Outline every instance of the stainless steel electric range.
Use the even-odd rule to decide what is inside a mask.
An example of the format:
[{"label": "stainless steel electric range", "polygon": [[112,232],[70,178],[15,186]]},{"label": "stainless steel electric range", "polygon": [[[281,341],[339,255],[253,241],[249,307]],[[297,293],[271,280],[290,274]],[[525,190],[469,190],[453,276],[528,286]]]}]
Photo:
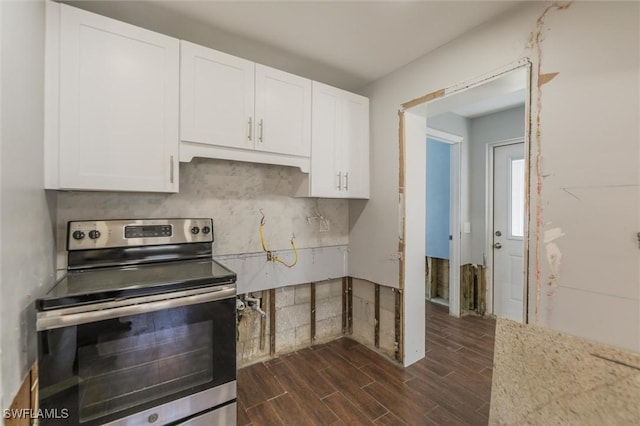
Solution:
[{"label": "stainless steel electric range", "polygon": [[68,271],[48,294],[36,302],[37,313],[39,385],[39,408],[67,414],[57,419],[41,419],[41,425],[231,425],[236,423],[236,347],[235,274],[212,259],[213,224],[211,219],[156,219],[148,220],[69,221],[67,235]]}]

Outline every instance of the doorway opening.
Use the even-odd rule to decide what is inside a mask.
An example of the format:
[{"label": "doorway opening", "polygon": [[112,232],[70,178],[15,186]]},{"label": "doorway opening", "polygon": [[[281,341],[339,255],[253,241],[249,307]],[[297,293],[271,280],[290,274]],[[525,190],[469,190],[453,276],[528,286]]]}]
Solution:
[{"label": "doorway opening", "polygon": [[460,262],[459,255],[460,238],[456,218],[460,216],[459,190],[460,186],[460,148],[464,137],[428,127],[426,134],[426,160],[425,165],[426,175],[425,212],[425,292],[426,299],[442,305],[453,307],[454,311],[458,303],[455,293],[450,292],[451,282],[457,282],[459,278],[458,266]]},{"label": "doorway opening", "polygon": [[[428,167],[430,139],[443,142],[429,136],[429,132],[454,135],[460,142],[451,144],[449,149],[457,145],[458,152],[454,155],[450,152],[449,162],[455,157],[459,166],[456,184],[450,172],[449,223],[440,221],[440,243],[445,232],[449,232],[449,266],[434,265],[434,256],[429,256],[430,241],[429,212],[438,208],[429,197],[429,171],[425,172],[426,182],[422,190],[411,179],[405,183],[407,199],[424,196],[424,222],[419,226],[415,223],[417,215],[406,214],[404,235],[408,236],[423,227],[425,253],[424,264],[417,264],[417,256],[407,256],[406,271],[421,267],[425,272],[425,295],[427,299],[448,299],[449,314],[456,316],[468,313],[495,315],[526,322],[527,302],[527,254],[528,220],[525,208],[528,195],[528,130],[530,65],[526,61],[491,77],[457,89],[443,90],[433,99],[426,95],[422,103],[409,105],[404,112],[404,143],[406,168],[413,172],[417,166],[415,155],[422,153],[423,167]],[[503,146],[518,144],[521,154],[508,154],[501,167],[501,175],[495,175],[496,155]],[[448,294],[432,287],[432,276],[448,270],[449,279]],[[439,216],[446,214],[445,200],[440,202]],[[505,245],[519,247],[519,253],[507,250]],[[500,223],[495,221],[498,209],[504,217]],[[507,196],[503,201],[492,199],[497,194]],[[441,167],[447,160],[445,155],[435,167]],[[405,286],[417,285],[405,280]],[[417,132],[420,126],[428,131]],[[417,148],[420,142],[427,147]],[[509,308],[505,307],[503,301],[508,301]],[[407,201],[407,205],[421,204]],[[502,203],[499,209],[494,204]]]}]

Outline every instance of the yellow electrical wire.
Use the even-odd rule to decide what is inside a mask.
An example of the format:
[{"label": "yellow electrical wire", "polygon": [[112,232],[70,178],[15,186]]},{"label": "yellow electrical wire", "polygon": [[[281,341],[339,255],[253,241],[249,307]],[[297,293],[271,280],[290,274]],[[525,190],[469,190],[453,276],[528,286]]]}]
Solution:
[{"label": "yellow electrical wire", "polygon": [[260,210],[262,216],[259,227],[259,233],[262,247],[263,251],[267,253],[267,260],[278,262],[289,268],[293,268],[297,264],[298,260],[298,252],[294,240],[296,236],[292,236],[290,242],[294,252],[294,259],[293,263],[289,264],[284,261],[271,251],[267,248],[265,240],[264,235],[263,229],[265,224],[265,216],[261,208]]}]

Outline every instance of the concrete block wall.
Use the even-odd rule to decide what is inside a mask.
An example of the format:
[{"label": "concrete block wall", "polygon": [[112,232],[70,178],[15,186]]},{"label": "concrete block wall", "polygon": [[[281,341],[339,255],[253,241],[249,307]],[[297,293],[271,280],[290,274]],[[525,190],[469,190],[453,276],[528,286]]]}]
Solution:
[{"label": "concrete block wall", "polygon": [[362,343],[372,347],[374,346],[375,314],[375,288],[373,284],[368,281],[357,279],[353,279],[352,286],[353,295],[352,316],[353,318],[352,337]]},{"label": "concrete block wall", "polygon": [[276,290],[276,350],[278,353],[289,352],[311,345],[311,336],[310,317],[311,313],[310,298],[310,284],[302,284],[302,285],[280,288]]},{"label": "concrete block wall", "polygon": [[393,358],[397,349],[395,331],[395,301],[397,290],[393,288],[382,286],[380,286],[380,346],[378,350],[389,357]]},{"label": "concrete block wall", "polygon": [[396,289],[384,286],[380,286],[380,309],[379,348],[375,347],[375,284],[369,281],[354,278],[352,281],[353,301],[353,331],[351,337],[373,349],[378,351],[391,358],[395,357],[396,348],[395,325],[395,303]]},{"label": "concrete block wall", "polygon": [[[315,283],[315,339],[311,334],[311,284],[304,284],[279,288],[275,290],[275,356],[295,351],[313,345],[333,340],[342,336],[342,281],[338,279]],[[246,307],[239,317],[238,328],[237,355],[237,367],[241,368],[271,358],[270,351],[270,336],[269,323],[271,312],[264,308],[269,305],[268,299],[269,291],[251,293],[252,297],[263,297],[262,305],[267,314],[267,318],[262,318],[256,310]],[[261,349],[261,321],[264,321],[265,334],[262,338],[263,345]]]}]

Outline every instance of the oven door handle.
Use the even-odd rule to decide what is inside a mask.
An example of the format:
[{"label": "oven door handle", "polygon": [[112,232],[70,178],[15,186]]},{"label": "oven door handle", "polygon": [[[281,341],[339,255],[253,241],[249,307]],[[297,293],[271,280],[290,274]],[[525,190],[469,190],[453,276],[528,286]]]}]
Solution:
[{"label": "oven door handle", "polygon": [[162,300],[148,301],[148,298],[135,298],[109,303],[107,308],[90,310],[81,312],[67,313],[63,310],[57,311],[53,310],[38,313],[36,323],[37,331],[42,331],[96,322],[105,320],[186,306],[222,300],[235,297],[236,293],[235,285],[231,286],[226,286],[210,291],[193,294],[186,292],[177,293],[172,297],[168,298],[166,294]]}]

